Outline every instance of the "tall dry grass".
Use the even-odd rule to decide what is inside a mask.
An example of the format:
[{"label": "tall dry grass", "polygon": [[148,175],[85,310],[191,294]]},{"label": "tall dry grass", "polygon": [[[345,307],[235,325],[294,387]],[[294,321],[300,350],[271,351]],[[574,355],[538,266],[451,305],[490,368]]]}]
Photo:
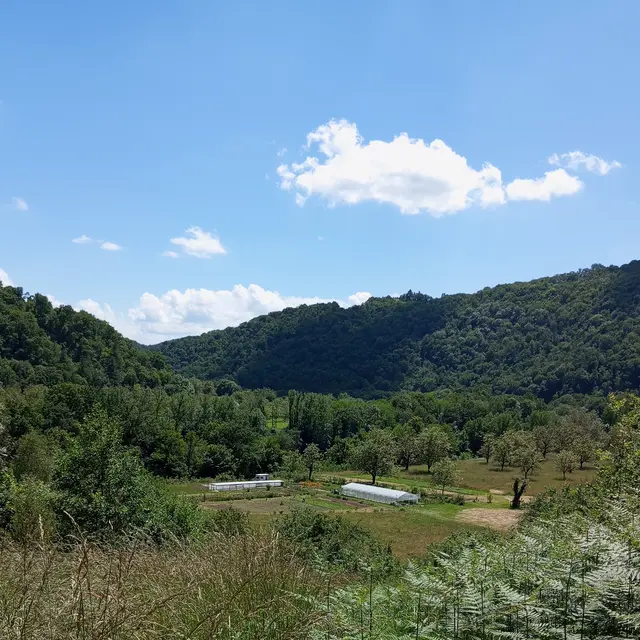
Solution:
[{"label": "tall dry grass", "polygon": [[321,614],[313,602],[323,579],[300,559],[290,547],[275,534],[262,533],[230,537],[214,535],[206,544],[183,546],[176,544],[161,549],[134,540],[118,548],[100,546],[83,539],[65,550],[41,543],[20,545],[5,539],[0,541],[0,638],[26,640],[122,640],[191,639],[278,640],[306,638]]}]

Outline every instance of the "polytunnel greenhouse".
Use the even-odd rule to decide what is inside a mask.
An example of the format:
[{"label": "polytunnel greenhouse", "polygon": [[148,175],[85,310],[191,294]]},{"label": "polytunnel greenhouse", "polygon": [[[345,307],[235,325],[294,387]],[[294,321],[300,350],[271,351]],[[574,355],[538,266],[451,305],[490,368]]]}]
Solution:
[{"label": "polytunnel greenhouse", "polygon": [[341,487],[341,493],[345,496],[368,500],[383,503],[392,504],[415,503],[419,502],[419,496],[408,492],[380,487],[373,485],[369,485],[357,483],[347,483]]}]

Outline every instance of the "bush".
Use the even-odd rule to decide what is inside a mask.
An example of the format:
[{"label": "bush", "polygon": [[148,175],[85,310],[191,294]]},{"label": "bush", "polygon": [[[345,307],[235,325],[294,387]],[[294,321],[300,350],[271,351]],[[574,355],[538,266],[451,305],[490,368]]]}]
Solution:
[{"label": "bush", "polygon": [[230,506],[217,510],[210,511],[210,517],[213,530],[226,536],[231,536],[244,534],[248,533],[249,525],[247,514]]},{"label": "bush", "polygon": [[421,496],[421,502],[425,504],[449,504],[464,505],[466,501],[464,495],[457,493],[452,495],[428,492],[423,490],[420,494]]},{"label": "bush", "polygon": [[21,483],[16,483],[14,493],[11,499],[11,506],[12,514],[10,526],[11,536],[18,541],[25,543],[37,540],[42,542],[54,537],[56,530],[56,520],[54,507],[55,503],[55,496],[48,485],[28,475]]},{"label": "bush", "polygon": [[399,567],[389,547],[382,544],[369,532],[361,526],[340,517],[330,516],[303,508],[296,509],[280,518],[275,522],[274,526],[277,533],[293,543],[307,559],[320,561],[327,568],[357,572],[366,567],[371,567],[378,576],[388,575]]},{"label": "bush", "polygon": [[219,474],[214,478],[215,482],[232,482],[237,480],[237,479],[233,474],[228,472],[224,472]]}]

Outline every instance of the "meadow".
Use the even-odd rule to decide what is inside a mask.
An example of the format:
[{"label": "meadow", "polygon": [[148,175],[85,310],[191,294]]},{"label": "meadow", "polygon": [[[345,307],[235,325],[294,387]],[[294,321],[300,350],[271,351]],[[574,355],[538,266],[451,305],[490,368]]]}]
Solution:
[{"label": "meadow", "polygon": [[[261,529],[275,518],[300,508],[337,515],[359,524],[371,532],[381,541],[389,545],[396,556],[402,560],[423,555],[429,545],[440,542],[452,534],[490,529],[501,532],[510,531],[517,523],[523,512],[509,509],[511,488],[518,471],[512,468],[501,470],[481,459],[457,461],[459,477],[458,486],[446,487],[444,495],[448,498],[464,497],[464,504],[432,501],[441,493],[441,489],[435,486],[425,466],[411,466],[408,470],[396,469],[393,475],[380,477],[379,484],[432,496],[415,506],[399,507],[353,499],[345,500],[336,494],[340,482],[349,480],[369,482],[370,478],[358,471],[348,470],[317,473],[315,483],[257,492],[247,491],[228,493],[209,492],[202,482],[172,483],[170,488],[177,493],[194,496],[206,510],[232,507],[247,514],[250,522],[254,527]],[[576,470],[563,481],[551,455],[530,478],[526,496],[529,500],[546,488],[561,488],[566,485],[574,485],[592,480],[596,472],[594,467],[586,465],[583,470]]]}]

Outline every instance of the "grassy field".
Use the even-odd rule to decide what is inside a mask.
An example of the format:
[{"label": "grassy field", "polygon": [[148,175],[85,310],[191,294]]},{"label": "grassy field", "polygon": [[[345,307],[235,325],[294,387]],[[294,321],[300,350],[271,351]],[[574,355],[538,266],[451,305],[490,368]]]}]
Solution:
[{"label": "grassy field", "polygon": [[294,496],[248,499],[241,499],[223,502],[211,501],[203,502],[202,507],[208,509],[219,509],[231,507],[247,513],[262,516],[267,515],[272,516],[285,513],[296,507],[304,507],[319,511],[336,512],[363,509],[369,507],[365,502],[347,501],[319,494],[299,494]]},{"label": "grassy field", "polygon": [[[462,479],[461,486],[484,490],[495,490],[510,493],[514,477],[521,474],[518,469],[506,468],[503,472],[482,460],[467,460],[459,462],[459,471]],[[560,488],[566,485],[572,485],[591,481],[596,473],[596,469],[592,466],[585,465],[584,470],[577,470],[568,475],[564,482],[561,475],[554,467],[553,456],[551,456],[543,462],[539,470],[529,478],[529,486],[527,490],[527,495],[535,495],[549,487]]]},{"label": "grassy field", "polygon": [[[485,495],[488,491],[509,494],[515,477],[521,474],[518,469],[506,468],[502,471],[480,459],[462,460],[458,462],[458,470],[460,477],[459,486],[446,488],[449,490],[470,496],[477,495]],[[591,481],[597,472],[594,467],[586,465],[583,470],[576,470],[563,481],[560,473],[554,468],[553,457],[550,456],[535,474],[529,478],[528,496],[534,496],[548,487],[560,488],[564,485]],[[417,488],[437,491],[439,488],[435,486],[425,466],[411,466],[408,471],[400,470],[393,476],[386,476],[379,478],[379,482],[397,485],[407,489]],[[330,474],[370,482],[370,476],[356,471],[343,471]]]},{"label": "grassy field", "polygon": [[450,535],[466,530],[474,530],[479,531],[490,524],[492,528],[504,531],[515,525],[520,513],[509,510],[504,506],[486,505],[471,503],[464,506],[449,504],[433,504],[400,508],[390,508],[363,512],[359,511],[346,512],[340,515],[358,523],[368,529],[384,542],[389,543],[395,555],[401,559],[422,556],[429,545],[443,540]]},{"label": "grassy field", "polygon": [[[383,541],[390,544],[394,554],[403,559],[423,555],[427,546],[462,530],[481,530],[485,527],[505,531],[514,526],[521,514],[508,509],[513,479],[518,473],[517,469],[506,468],[503,472],[481,459],[458,461],[460,480],[457,487],[447,487],[447,493],[461,493],[467,501],[464,505],[434,503],[403,507],[398,507],[358,500],[342,500],[328,490],[337,487],[326,482],[333,475],[369,483],[370,477],[355,470],[316,475],[317,482],[303,490],[299,488],[275,489],[268,495],[244,491],[220,494],[209,492],[203,485],[208,481],[170,483],[171,490],[184,495],[203,495],[202,507],[208,509],[218,509],[231,506],[248,514],[251,522],[258,527],[267,526],[272,519],[295,508],[305,508],[337,515],[359,523]],[[526,496],[531,498],[546,488],[591,481],[596,471],[593,467],[575,471],[564,481],[554,467],[553,458],[548,458],[530,479]],[[411,491],[439,492],[425,466],[412,466],[408,471],[398,470],[395,476],[380,477],[378,482]],[[488,493],[493,495],[488,503]]]}]

